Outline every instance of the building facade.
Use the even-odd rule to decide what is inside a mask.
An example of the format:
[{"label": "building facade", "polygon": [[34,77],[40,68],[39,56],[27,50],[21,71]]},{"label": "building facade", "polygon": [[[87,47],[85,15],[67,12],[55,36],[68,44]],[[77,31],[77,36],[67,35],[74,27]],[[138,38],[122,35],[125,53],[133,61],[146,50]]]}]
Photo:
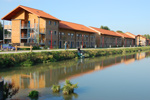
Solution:
[{"label": "building facade", "polygon": [[122,36],[121,35],[116,33],[116,32],[111,31],[98,28],[94,27],[89,27],[92,29],[96,32],[96,43],[97,47],[103,48],[112,47],[121,47],[122,45]]},{"label": "building facade", "polygon": [[[12,23],[8,25],[4,25],[4,43],[11,43],[15,45],[34,45],[45,46],[53,48],[64,48],[64,42],[67,41],[67,44],[68,48],[72,48],[81,47],[82,44],[82,47],[94,47],[95,45],[95,36],[94,31],[87,27],[83,25],[79,24],[71,23],[72,22],[61,21],[58,19],[41,10],[39,10],[32,8],[23,6],[19,6],[12,11],[2,18],[2,20],[6,20],[11,22]],[[64,27],[66,23],[67,26],[68,24],[68,27]]]}]

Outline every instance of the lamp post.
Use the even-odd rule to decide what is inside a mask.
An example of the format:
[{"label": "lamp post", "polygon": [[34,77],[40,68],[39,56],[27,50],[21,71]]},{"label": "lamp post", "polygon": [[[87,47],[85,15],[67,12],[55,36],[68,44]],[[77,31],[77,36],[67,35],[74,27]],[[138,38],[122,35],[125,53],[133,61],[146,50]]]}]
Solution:
[{"label": "lamp post", "polygon": [[3,100],[3,81],[1,77],[0,78],[0,100]]},{"label": "lamp post", "polygon": [[83,33],[82,35],[82,49],[83,47]]},{"label": "lamp post", "polygon": [[50,49],[54,48],[52,46],[52,35],[53,31],[51,31],[51,44]]}]

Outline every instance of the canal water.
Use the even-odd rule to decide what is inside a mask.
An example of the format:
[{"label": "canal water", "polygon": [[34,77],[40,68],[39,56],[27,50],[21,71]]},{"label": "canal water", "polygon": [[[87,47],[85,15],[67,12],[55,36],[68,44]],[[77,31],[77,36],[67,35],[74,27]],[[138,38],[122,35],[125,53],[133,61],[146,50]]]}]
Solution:
[{"label": "canal water", "polygon": [[[15,87],[19,87],[20,88],[19,93],[15,96],[12,98],[23,99],[28,99],[27,95],[31,90],[35,90],[39,91],[40,95],[39,100],[150,100],[150,52],[143,52],[141,53],[117,56],[101,57],[85,59],[78,59],[52,63],[39,65],[38,66],[34,66],[31,68],[15,68],[7,70],[1,70],[0,72],[0,76],[2,76],[5,80],[5,82],[11,82],[15,84]],[[53,84],[59,84],[62,86],[64,85],[65,79],[69,79],[72,83],[78,83],[78,87],[79,88],[75,89],[75,93],[68,96],[64,95],[60,92],[61,93],[52,93],[52,92],[51,88]]]}]

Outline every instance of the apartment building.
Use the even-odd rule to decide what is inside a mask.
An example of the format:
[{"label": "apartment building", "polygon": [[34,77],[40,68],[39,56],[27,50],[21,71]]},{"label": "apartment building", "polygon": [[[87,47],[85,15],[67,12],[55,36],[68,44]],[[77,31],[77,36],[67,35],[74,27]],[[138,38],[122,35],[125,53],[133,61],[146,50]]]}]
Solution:
[{"label": "apartment building", "polygon": [[95,31],[94,31],[88,27],[87,27],[83,25],[70,22],[62,21],[60,21],[59,32],[59,48],[63,48],[64,46],[65,41],[66,41],[68,45],[66,45],[70,48],[81,47],[85,48],[94,47],[95,45]]},{"label": "apartment building", "polygon": [[131,47],[135,46],[135,38],[134,37],[127,34],[126,33],[122,33],[116,32],[116,33],[121,35],[122,37],[122,41],[123,39],[122,44],[124,47]]},{"label": "apartment building", "polygon": [[104,48],[109,47],[121,47],[122,45],[122,35],[115,33],[117,32],[102,29],[94,27],[89,27],[92,29],[96,32],[96,43],[97,47],[106,47]]},{"label": "apartment building", "polygon": [[146,46],[147,41],[146,37],[145,37],[141,35],[137,35],[135,39],[136,45],[139,46]]},{"label": "apartment building", "polygon": [[81,47],[82,44],[82,47],[94,47],[95,45],[95,36],[94,31],[87,27],[83,25],[69,22],[63,21],[61,21],[55,17],[49,14],[44,12],[44,11],[28,7],[22,6],[20,5],[1,19],[4,21],[9,21],[12,23],[8,25],[4,25],[4,29],[8,31],[4,31],[4,43],[11,43],[14,45],[35,45],[46,46],[54,48],[64,48],[64,42],[67,41],[67,45],[70,49],[71,48]]}]

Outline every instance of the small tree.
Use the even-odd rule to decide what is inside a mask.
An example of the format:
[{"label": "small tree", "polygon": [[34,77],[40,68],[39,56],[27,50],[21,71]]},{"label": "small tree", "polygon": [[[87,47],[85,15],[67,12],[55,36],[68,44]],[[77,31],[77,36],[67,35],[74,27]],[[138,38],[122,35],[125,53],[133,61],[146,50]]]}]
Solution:
[{"label": "small tree", "polygon": [[115,31],[119,33],[125,33],[123,31],[119,30]]},{"label": "small tree", "polygon": [[100,28],[102,29],[109,30],[111,29],[107,26],[101,26]]}]

